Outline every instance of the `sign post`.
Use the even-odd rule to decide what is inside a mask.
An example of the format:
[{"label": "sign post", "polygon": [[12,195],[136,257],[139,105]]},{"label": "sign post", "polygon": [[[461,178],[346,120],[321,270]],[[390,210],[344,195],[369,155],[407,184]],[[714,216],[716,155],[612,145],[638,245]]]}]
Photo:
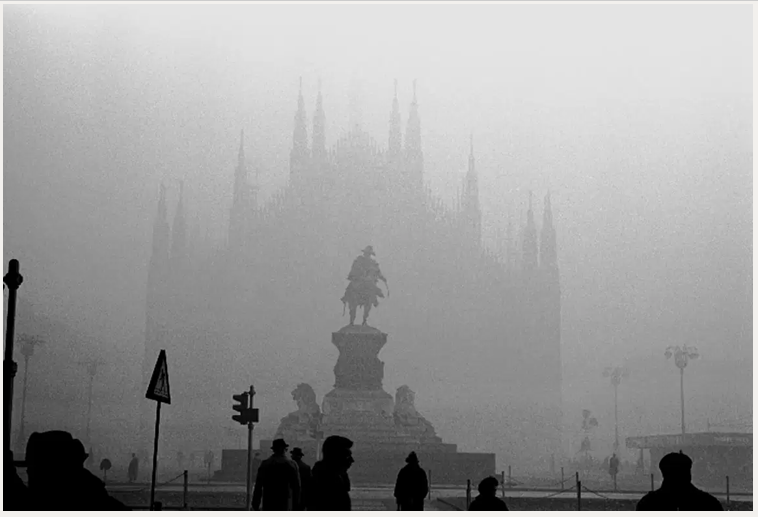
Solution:
[{"label": "sign post", "polygon": [[259,412],[257,408],[253,408],[253,398],[255,394],[254,388],[251,384],[249,392],[245,392],[232,396],[233,400],[240,404],[233,405],[233,410],[239,413],[238,415],[233,415],[232,419],[248,427],[248,450],[247,467],[246,490],[246,511],[250,510],[252,489],[251,485],[252,479],[253,436],[254,423],[259,422]]},{"label": "sign post", "polygon": [[154,510],[155,500],[155,493],[159,436],[161,403],[171,404],[170,394],[168,370],[165,350],[161,350],[149,384],[145,398],[157,401],[154,446],[153,451],[152,474],[150,500],[150,511]]}]

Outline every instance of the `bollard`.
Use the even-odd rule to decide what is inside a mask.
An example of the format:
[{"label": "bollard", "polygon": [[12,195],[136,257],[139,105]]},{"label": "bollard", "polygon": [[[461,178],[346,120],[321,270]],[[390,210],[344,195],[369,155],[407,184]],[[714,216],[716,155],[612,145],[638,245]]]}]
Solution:
[{"label": "bollard", "polygon": [[188,510],[188,470],[184,470],[183,475],[183,506],[184,510]]},{"label": "bollard", "polygon": [[468,511],[469,508],[471,503],[471,480],[467,478],[466,498],[466,510]]},{"label": "bollard", "polygon": [[512,468],[510,464],[508,467],[508,486],[511,487],[513,486],[512,477]]},{"label": "bollard", "polygon": [[561,490],[564,490],[564,483],[565,477],[564,472],[564,468],[562,465],[561,470]]},{"label": "bollard", "polygon": [[727,474],[726,479],[726,500],[727,510],[729,510],[730,502],[730,486],[729,477]]},{"label": "bollard", "polygon": [[428,471],[428,498],[430,502],[432,499],[432,472],[430,468]]},{"label": "bollard", "polygon": [[577,511],[581,511],[581,481],[577,481]]},{"label": "bollard", "polygon": [[651,491],[653,491],[655,490],[654,485],[654,475],[652,472],[650,475],[651,489]]},{"label": "bollard", "polygon": [[501,471],[501,483],[502,487],[501,488],[502,496],[504,499],[505,495],[505,471]]}]

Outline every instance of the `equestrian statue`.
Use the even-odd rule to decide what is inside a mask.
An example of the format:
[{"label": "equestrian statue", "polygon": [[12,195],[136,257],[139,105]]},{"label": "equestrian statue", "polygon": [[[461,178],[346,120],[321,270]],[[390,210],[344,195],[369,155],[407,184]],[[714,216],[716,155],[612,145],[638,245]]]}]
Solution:
[{"label": "equestrian statue", "polygon": [[389,297],[389,287],[386,279],[381,272],[378,263],[371,257],[375,255],[372,246],[367,246],[354,261],[350,272],[347,278],[349,282],[344,295],[341,300],[343,304],[343,316],[345,306],[349,306],[350,325],[354,325],[357,306],[363,306],[363,326],[367,325],[367,320],[372,306],[378,307],[378,298],[385,298],[381,288],[376,285],[379,280],[383,281],[387,287]]}]

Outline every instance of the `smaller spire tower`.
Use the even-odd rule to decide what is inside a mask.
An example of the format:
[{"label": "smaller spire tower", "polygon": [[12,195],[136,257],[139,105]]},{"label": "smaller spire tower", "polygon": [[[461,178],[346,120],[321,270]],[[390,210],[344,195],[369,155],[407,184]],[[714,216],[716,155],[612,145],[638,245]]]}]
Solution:
[{"label": "smaller spire tower", "polygon": [[399,105],[397,93],[397,81],[395,78],[394,85],[394,95],[392,105],[392,109],[390,117],[389,144],[388,149],[391,158],[397,158],[401,155],[402,149],[401,120],[399,109]]},{"label": "smaller spire tower", "polygon": [[313,128],[312,155],[315,160],[322,160],[326,157],[325,129],[326,121],[323,106],[321,85],[321,81],[319,78],[318,87],[318,91],[314,115]]},{"label": "smaller spire tower", "polygon": [[525,271],[532,271],[536,269],[538,265],[538,254],[537,235],[532,206],[532,193],[530,189],[528,196],[528,205],[526,225],[524,229],[523,240],[523,261],[522,266]]},{"label": "smaller spire tower", "polygon": [[184,190],[184,182],[180,179],[179,186],[179,198],[176,211],[174,218],[174,223],[172,229],[171,252],[171,260],[174,262],[181,262],[186,258],[187,234],[186,223],[183,204]]},{"label": "smaller spire tower", "polygon": [[297,181],[304,173],[310,153],[308,149],[306,122],[306,115],[303,95],[302,92],[302,76],[299,83],[298,106],[294,118],[293,143],[290,155],[290,176]]},{"label": "smaller spire tower", "polygon": [[414,79],[413,84],[413,97],[410,107],[408,120],[406,128],[404,154],[405,152],[405,167],[407,180],[413,190],[422,192],[423,186],[423,155],[421,143],[421,128],[416,91],[416,82]]},{"label": "smaller spire tower", "polygon": [[247,196],[248,192],[247,175],[247,168],[244,151],[244,130],[241,130],[240,139],[240,145],[238,153],[238,162],[235,170],[233,188],[233,196],[229,223],[228,240],[229,246],[235,248],[241,245],[243,241],[246,215],[247,211]]},{"label": "smaller spire tower", "polygon": [[468,162],[468,170],[466,175],[464,195],[464,219],[466,223],[467,231],[477,247],[481,244],[481,212],[479,204],[479,199],[478,176],[475,166],[475,162],[473,142],[473,132],[470,137],[470,152]]}]

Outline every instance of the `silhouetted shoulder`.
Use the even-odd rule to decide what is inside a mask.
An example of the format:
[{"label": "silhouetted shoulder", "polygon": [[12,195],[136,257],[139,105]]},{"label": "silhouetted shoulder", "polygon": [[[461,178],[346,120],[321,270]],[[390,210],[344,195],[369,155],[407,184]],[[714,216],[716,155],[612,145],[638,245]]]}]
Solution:
[{"label": "silhouetted shoulder", "polygon": [[638,501],[636,507],[636,511],[653,511],[657,509],[656,506],[657,493],[653,492],[649,492]]},{"label": "silhouetted shoulder", "polygon": [[706,492],[699,490],[700,494],[701,503],[703,507],[702,510],[715,511],[723,511],[723,507],[720,501],[714,496]]},{"label": "silhouetted shoulder", "polygon": [[496,498],[487,498],[477,497],[471,504],[469,507],[469,511],[508,511],[508,508],[506,504],[502,499]]}]

